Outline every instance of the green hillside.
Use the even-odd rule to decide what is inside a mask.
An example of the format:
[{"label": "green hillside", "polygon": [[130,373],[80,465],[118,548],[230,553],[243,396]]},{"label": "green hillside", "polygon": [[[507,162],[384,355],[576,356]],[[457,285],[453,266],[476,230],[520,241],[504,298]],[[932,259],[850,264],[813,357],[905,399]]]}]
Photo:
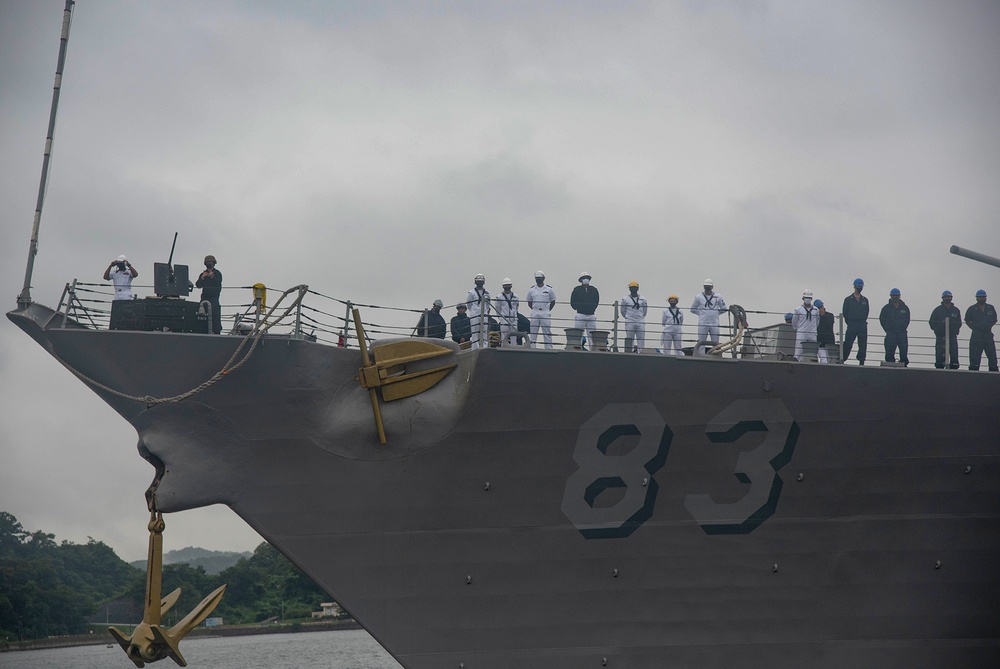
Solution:
[{"label": "green hillside", "polygon": [[[182,549],[166,551],[163,555],[163,565],[183,563],[195,568],[202,567],[207,574],[217,574],[228,568],[233,566],[241,559],[249,558],[254,554],[250,552],[238,552],[216,551],[195,547],[187,547]],[[139,560],[128,563],[133,567],[144,570],[146,566],[146,560]]]},{"label": "green hillside", "polygon": [[[123,561],[104,543],[91,539],[84,546],[67,542],[57,543],[53,534],[26,531],[12,514],[0,511],[0,639],[13,641],[87,632],[89,620],[103,620],[114,609],[115,623],[140,623],[145,591],[145,565],[138,569]],[[229,584],[225,596],[213,615],[222,617],[227,624],[253,623],[272,618],[306,618],[331,598],[268,544],[262,542],[253,553],[232,561],[232,555],[223,557],[232,564],[217,573],[210,573],[204,564],[191,565],[185,562],[163,565],[163,592],[168,593],[179,586],[183,595],[169,615],[181,618],[220,584]],[[191,548],[172,552],[196,561],[207,557],[219,558],[216,552]]]}]

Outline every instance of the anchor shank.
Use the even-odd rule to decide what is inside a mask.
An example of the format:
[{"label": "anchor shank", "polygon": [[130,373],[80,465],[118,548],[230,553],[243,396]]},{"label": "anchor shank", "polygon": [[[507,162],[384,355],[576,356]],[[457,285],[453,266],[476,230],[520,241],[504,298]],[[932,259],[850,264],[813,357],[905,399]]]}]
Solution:
[{"label": "anchor shank", "polygon": [[165,526],[161,513],[153,512],[149,524],[149,536],[147,562],[146,589],[146,596],[144,612],[144,622],[151,625],[157,625],[161,624],[162,560],[162,546],[163,540],[162,533]]},{"label": "anchor shank", "polygon": [[[368,368],[374,371],[375,366],[370,362],[363,326],[360,319],[360,314],[359,310],[355,308],[352,312],[361,353],[363,369]],[[381,444],[386,444],[386,437],[377,395],[376,391],[374,387],[369,388],[370,397],[379,440]]]}]

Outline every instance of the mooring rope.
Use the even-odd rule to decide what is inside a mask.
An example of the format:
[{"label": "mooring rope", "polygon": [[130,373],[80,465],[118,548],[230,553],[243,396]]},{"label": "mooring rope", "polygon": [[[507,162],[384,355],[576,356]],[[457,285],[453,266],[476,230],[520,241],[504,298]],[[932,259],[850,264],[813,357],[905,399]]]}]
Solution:
[{"label": "mooring rope", "polygon": [[[124,393],[94,380],[73,367],[64,360],[59,359],[72,373],[85,382],[123,399],[145,403],[148,409],[158,404],[181,402],[205,390],[230,373],[239,369],[249,360],[263,336],[269,329],[284,320],[300,302],[304,293],[304,284],[286,290],[268,311],[263,320],[255,324],[254,328],[244,337],[230,358],[219,371],[206,381],[186,392],[168,398],[157,398],[150,396],[135,396]],[[274,322],[268,322],[272,315],[287,295],[294,291],[298,291],[298,296]],[[237,361],[242,350],[252,338],[252,344],[245,354]]]},{"label": "mooring rope", "polygon": [[729,310],[736,318],[738,325],[738,330],[728,342],[718,344],[712,348],[706,351],[706,354],[711,355],[724,352],[730,350],[738,345],[747,326],[746,312],[740,305],[731,305]]},{"label": "mooring rope", "polygon": [[746,328],[742,323],[741,323],[736,334],[727,342],[719,344],[706,351],[706,354],[711,355],[719,353],[722,353],[731,349],[738,345]]}]

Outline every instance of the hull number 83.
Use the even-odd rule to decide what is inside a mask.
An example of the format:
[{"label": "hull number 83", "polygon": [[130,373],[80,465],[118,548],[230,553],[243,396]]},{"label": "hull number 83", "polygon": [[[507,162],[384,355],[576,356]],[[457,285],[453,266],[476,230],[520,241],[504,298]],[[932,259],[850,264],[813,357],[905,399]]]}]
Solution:
[{"label": "hull number 83", "polygon": [[[654,475],[666,463],[673,438],[672,431],[652,403],[608,404],[580,428],[574,452],[578,470],[567,479],[562,506],[563,512],[585,538],[591,539],[627,537],[652,516],[658,489]],[[683,503],[691,517],[709,534],[748,534],[774,513],[783,486],[778,472],[790,459],[800,430],[780,399],[735,400],[707,423],[705,433],[711,443],[736,443],[749,432],[762,432],[766,435],[756,448],[740,453],[733,472],[740,482],[749,486],[745,495],[736,502],[716,503],[708,493],[688,494]],[[611,504],[596,504],[599,496],[614,499]],[[631,448],[622,448],[625,439]]]}]

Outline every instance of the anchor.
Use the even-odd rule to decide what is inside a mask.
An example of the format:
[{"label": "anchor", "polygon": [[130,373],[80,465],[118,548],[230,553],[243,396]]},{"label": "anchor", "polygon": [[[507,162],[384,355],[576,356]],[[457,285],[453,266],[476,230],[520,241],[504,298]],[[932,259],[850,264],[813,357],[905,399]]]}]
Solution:
[{"label": "anchor", "polygon": [[407,371],[406,364],[455,353],[450,349],[430,342],[415,340],[393,342],[375,347],[373,352],[374,362],[371,361],[366,343],[366,338],[358,309],[353,309],[352,313],[361,353],[362,365],[355,377],[361,386],[369,391],[378,437],[381,444],[387,443],[378,397],[377,389],[381,391],[383,401],[389,402],[417,395],[433,387],[458,365],[453,364],[412,372]]},{"label": "anchor", "polygon": [[175,605],[181,593],[180,587],[161,599],[162,575],[162,535],[165,525],[162,514],[155,509],[155,504],[151,504],[150,512],[146,586],[143,620],[128,637],[113,626],[108,628],[109,632],[124,650],[129,658],[139,668],[144,667],[146,662],[153,662],[169,657],[182,667],[188,664],[179,651],[179,641],[209,616],[222,599],[226,585],[222,585],[210,594],[177,624],[168,629],[161,626],[162,616]]}]

